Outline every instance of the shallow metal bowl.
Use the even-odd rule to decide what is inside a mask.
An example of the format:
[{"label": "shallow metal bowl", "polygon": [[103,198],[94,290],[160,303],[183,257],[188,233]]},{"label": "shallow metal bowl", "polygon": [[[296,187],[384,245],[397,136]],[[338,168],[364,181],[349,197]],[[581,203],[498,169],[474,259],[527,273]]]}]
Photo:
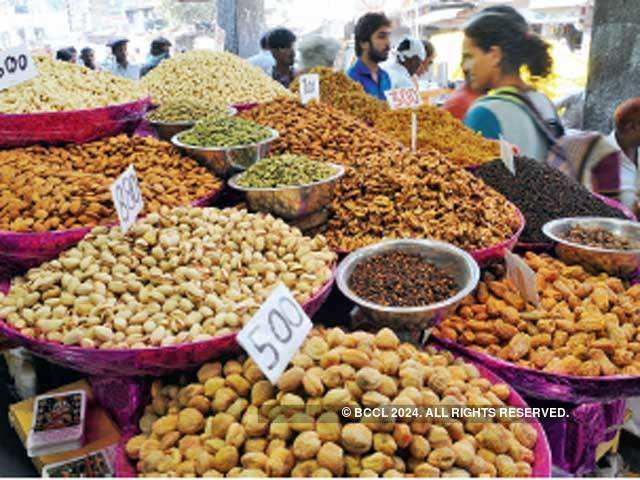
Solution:
[{"label": "shallow metal bowl", "polygon": [[294,220],[302,218],[320,210],[330,204],[334,196],[335,184],[344,174],[345,169],[342,165],[330,164],[337,172],[325,179],[314,183],[303,185],[272,188],[257,188],[241,186],[237,183],[245,173],[238,173],[230,179],[228,184],[231,188],[245,193],[245,197],[250,210],[271,213],[287,220]]},{"label": "shallow metal bowl", "polygon": [[[383,242],[357,250],[346,257],[338,267],[336,278],[338,287],[344,295],[359,306],[365,315],[381,327],[386,326],[402,329],[425,329],[431,327],[455,310],[459,303],[476,288],[480,278],[480,270],[473,257],[464,251],[450,244],[433,240],[419,240],[403,239]],[[364,299],[355,294],[349,287],[349,280],[356,266],[361,262],[371,257],[387,253],[393,251],[401,251],[408,253],[421,255],[453,277],[457,284],[459,291],[453,296],[440,302],[426,306],[412,307],[391,307],[375,304]],[[410,276],[412,272],[406,272]]]},{"label": "shallow metal bowl", "polygon": [[[155,121],[147,118],[148,123],[155,131],[159,138],[166,141],[170,141],[176,135],[195,126],[196,121],[163,122],[159,121]],[[233,107],[228,107],[228,116],[231,117],[237,114],[237,109]]]},{"label": "shallow metal bowl", "polygon": [[568,241],[563,238],[571,228],[578,226],[586,228],[600,228],[633,241],[640,242],[640,223],[632,221],[612,218],[592,217],[573,217],[554,220],[545,224],[542,229],[544,234],[556,243],[555,250],[559,258],[568,264],[579,264],[592,272],[604,272],[618,277],[627,278],[634,276],[640,265],[640,249],[628,250],[620,250],[586,246]]},{"label": "shallow metal bowl", "polygon": [[263,158],[268,154],[271,145],[279,136],[279,132],[272,129],[267,129],[271,131],[271,135],[266,139],[256,143],[251,144],[226,147],[201,147],[184,144],[179,140],[180,134],[173,136],[171,140],[173,144],[219,176],[226,178],[239,171],[244,170]]}]

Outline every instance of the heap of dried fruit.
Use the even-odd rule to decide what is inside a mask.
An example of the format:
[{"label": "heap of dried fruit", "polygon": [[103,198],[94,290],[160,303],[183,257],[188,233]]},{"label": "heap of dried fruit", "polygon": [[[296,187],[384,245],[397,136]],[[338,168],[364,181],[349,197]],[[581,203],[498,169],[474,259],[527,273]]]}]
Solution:
[{"label": "heap of dried fruit", "polygon": [[640,332],[637,321],[637,313],[640,306],[640,284],[629,288],[619,279],[602,274],[594,277],[579,266],[569,266],[546,255],[526,253],[525,261],[537,273],[536,282],[541,301],[538,307],[525,302],[519,293],[509,281],[488,276],[480,284],[475,294],[463,301],[456,314],[444,320],[438,325],[434,334],[521,366],[559,374],[585,376],[640,375]]},{"label": "heap of dried fruit", "polygon": [[[327,67],[316,67],[307,72],[310,74],[318,74],[320,78],[320,101],[328,104],[365,122],[370,125],[373,125],[378,117],[383,113],[388,111],[388,104],[366,93],[363,88],[359,83],[355,82],[342,72],[336,71]],[[291,91],[298,95],[300,86],[298,78],[290,86]]]},{"label": "heap of dried fruit", "polygon": [[263,104],[241,115],[278,130],[280,135],[271,148],[277,152],[299,154],[347,166],[346,173],[338,186],[328,225],[322,231],[335,249],[350,250],[377,242],[384,238],[404,238],[408,237],[431,238],[447,241],[466,249],[488,248],[514,235],[520,225],[514,209],[503,197],[463,170],[446,161],[435,151],[425,151],[416,156],[358,120],[323,104],[314,103],[304,106],[294,100],[281,100]]},{"label": "heap of dried fruit", "polygon": [[71,144],[61,147],[34,146],[0,151],[0,230],[41,232],[91,226],[117,220],[109,188],[112,182],[131,165],[134,165],[145,204],[144,212],[157,212],[161,206],[177,206],[186,205],[221,188],[222,183],[220,179],[188,157],[184,156],[169,143],[146,137],[120,135],[82,145]]},{"label": "heap of dried fruit", "polygon": [[118,228],[96,227],[75,247],[65,252],[57,259],[30,270],[22,277],[14,277],[8,296],[0,296],[0,317],[24,335],[67,345],[79,345],[86,348],[121,349],[163,346],[203,340],[241,329],[279,283],[284,283],[301,303],[307,300],[331,278],[335,254],[328,249],[322,237],[309,238],[274,217],[234,209],[162,208],[160,214],[154,212],[138,222],[124,236]]},{"label": "heap of dried fruit", "polygon": [[343,407],[395,407],[408,412],[411,408],[480,405],[504,406],[511,394],[507,384],[493,384],[482,377],[474,366],[453,358],[449,352],[431,350],[421,351],[409,344],[402,344],[391,330],[385,328],[375,335],[363,332],[345,333],[337,328],[327,331],[314,329],[274,388],[250,358],[206,364],[197,372],[197,380],[163,384],[159,379],[152,385],[152,399],[140,421],[141,433],[128,441],[125,451],[136,463],[138,473],[145,476],[264,477],[403,477],[531,476],[535,445],[539,441],[536,429],[530,423],[499,423],[493,419],[436,421],[409,414],[395,420],[344,418]]},{"label": "heap of dried fruit", "polygon": [[[418,119],[417,149],[435,149],[450,161],[462,167],[468,167],[488,162],[500,157],[500,147],[498,142],[485,139],[482,135],[471,130],[445,110],[428,105],[423,105],[417,109]],[[400,110],[388,111],[378,117],[374,126],[407,146],[411,146],[411,116],[412,110],[404,109]]]}]

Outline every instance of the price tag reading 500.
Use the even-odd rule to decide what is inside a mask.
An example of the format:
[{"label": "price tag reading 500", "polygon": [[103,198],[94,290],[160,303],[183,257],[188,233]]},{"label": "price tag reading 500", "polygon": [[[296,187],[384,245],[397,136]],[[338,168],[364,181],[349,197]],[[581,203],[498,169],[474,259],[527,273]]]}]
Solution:
[{"label": "price tag reading 500", "polygon": [[37,69],[33,60],[25,46],[5,50],[0,53],[0,90],[14,86],[31,79],[38,75]]},{"label": "price tag reading 500", "polygon": [[121,231],[125,234],[136,220],[144,205],[135,170],[133,164],[127,168],[110,187],[114,204],[120,221]]},{"label": "price tag reading 500", "polygon": [[293,356],[299,349],[312,327],[311,321],[286,286],[280,284],[274,290],[248,324],[237,334],[237,341],[249,354],[272,384],[276,384]]}]

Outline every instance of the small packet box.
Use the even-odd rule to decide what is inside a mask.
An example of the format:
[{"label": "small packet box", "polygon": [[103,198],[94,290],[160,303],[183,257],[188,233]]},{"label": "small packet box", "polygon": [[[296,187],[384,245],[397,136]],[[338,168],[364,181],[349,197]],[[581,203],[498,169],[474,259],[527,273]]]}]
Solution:
[{"label": "small packet box", "polygon": [[114,477],[114,469],[113,465],[115,456],[115,445],[103,449],[88,453],[88,454],[46,466],[43,470],[43,477],[48,478],[87,478],[110,477]]},{"label": "small packet box", "polygon": [[87,398],[84,390],[75,390],[67,392],[39,396],[35,399],[33,411],[33,418],[27,442],[27,454],[31,457],[54,454],[81,448],[83,444],[85,427]]}]

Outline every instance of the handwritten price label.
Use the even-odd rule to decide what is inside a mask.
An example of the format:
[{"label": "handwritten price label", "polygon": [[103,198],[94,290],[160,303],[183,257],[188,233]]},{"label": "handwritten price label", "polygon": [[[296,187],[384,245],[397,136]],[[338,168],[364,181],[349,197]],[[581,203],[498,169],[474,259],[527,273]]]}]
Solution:
[{"label": "handwritten price label", "polygon": [[411,88],[402,88],[398,89],[394,89],[386,91],[385,94],[389,105],[392,110],[407,108],[416,108],[422,105],[422,97],[417,89]]},{"label": "handwritten price label", "polygon": [[301,102],[304,106],[311,101],[320,101],[320,80],[318,74],[306,74],[300,76],[300,96]]},{"label": "handwritten price label", "polygon": [[251,320],[237,335],[237,341],[249,354],[272,384],[276,384],[293,356],[299,349],[312,327],[311,321],[285,285],[279,284]]},{"label": "handwritten price label", "polygon": [[536,274],[526,263],[522,258],[508,250],[505,253],[505,262],[507,270],[507,278],[519,291],[524,299],[528,302],[536,306],[540,305],[540,299],[537,289]]},{"label": "handwritten price label", "polygon": [[0,52],[0,90],[6,89],[34,78],[38,75],[38,71],[32,58],[25,45]]},{"label": "handwritten price label", "polygon": [[122,233],[126,233],[135,222],[139,213],[143,209],[144,203],[137,178],[137,176],[133,165],[130,165],[110,187],[114,204],[120,221],[120,225]]}]

